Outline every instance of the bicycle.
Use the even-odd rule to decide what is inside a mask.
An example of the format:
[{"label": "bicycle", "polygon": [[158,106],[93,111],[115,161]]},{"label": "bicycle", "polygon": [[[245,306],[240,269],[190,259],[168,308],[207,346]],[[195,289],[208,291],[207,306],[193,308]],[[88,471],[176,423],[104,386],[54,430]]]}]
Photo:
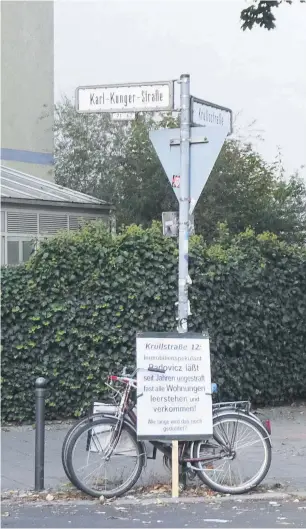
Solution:
[{"label": "bicycle", "polygon": [[[163,453],[168,469],[171,465],[171,445],[157,440],[150,442],[153,446],[153,456],[149,458],[143,441],[137,440],[136,426],[137,418],[134,409],[136,402],[131,396],[132,391],[138,385],[132,376],[109,376],[110,381],[125,384],[123,393],[117,392],[122,398],[115,414],[96,414],[82,420],[69,431],[63,446],[63,457],[69,478],[77,488],[94,497],[104,496],[108,498],[122,495],[131,489],[137,481],[148,459],[156,459],[157,450]],[[230,494],[242,494],[254,488],[264,479],[271,465],[272,449],[268,428],[251,412],[249,401],[214,404],[212,440],[179,442],[179,464],[187,467],[187,473],[193,477],[197,476],[209,487],[218,492]],[[118,451],[117,457],[129,453],[130,457],[136,457],[136,464],[124,482],[121,474],[118,481],[117,468],[113,466],[111,480],[107,480],[105,476],[98,479],[96,476],[104,461],[108,463],[123,439],[124,447]],[[227,461],[237,461],[237,449],[251,448],[251,455],[242,469],[248,468],[255,458],[255,450],[258,443],[262,445],[262,460],[257,469],[251,476],[242,481],[240,465],[235,473],[228,467],[228,471],[221,473]],[[94,455],[93,470],[84,478],[80,478],[78,474],[84,467],[78,468],[77,446],[84,433],[85,435],[81,450],[82,456],[85,444],[88,464],[90,455]],[[242,427],[244,446],[238,446],[238,441],[235,440],[240,427]],[[234,481],[238,471],[239,483],[235,486]],[[94,483],[89,486],[86,480],[93,478]],[[131,442],[132,449],[127,449],[127,440]],[[251,441],[250,434],[255,434],[255,441]],[[150,371],[162,371],[150,369]],[[114,488],[108,489],[108,485]]]},{"label": "bicycle", "polygon": [[[63,468],[69,480],[71,481],[71,476],[67,464],[67,449],[70,439],[77,429],[90,421],[96,420],[105,416],[116,415],[119,404],[116,400],[117,395],[121,398],[121,393],[113,388],[110,384],[105,383],[111,391],[113,391],[116,396],[112,399],[116,402],[112,404],[104,402],[102,406],[105,408],[103,412],[93,412],[93,410],[85,417],[80,419],[70,428],[65,437],[63,442],[61,455]],[[251,411],[251,406],[249,401],[234,401],[230,402],[219,402],[212,405],[214,416],[232,410],[236,412],[245,413],[252,418],[262,424],[270,436],[271,434],[271,427],[269,419],[260,419],[257,414]],[[121,377],[116,376],[110,377],[113,381],[120,381],[122,377],[126,379],[126,368],[124,368]],[[126,416],[126,420],[130,421],[133,426],[135,426],[134,421],[135,423],[134,417],[131,418],[127,412]],[[218,392],[218,388],[217,384],[212,384],[212,394]],[[133,378],[136,374],[137,370],[135,370],[130,377],[136,387],[136,380]],[[134,400],[134,404],[136,407],[136,400]]]}]

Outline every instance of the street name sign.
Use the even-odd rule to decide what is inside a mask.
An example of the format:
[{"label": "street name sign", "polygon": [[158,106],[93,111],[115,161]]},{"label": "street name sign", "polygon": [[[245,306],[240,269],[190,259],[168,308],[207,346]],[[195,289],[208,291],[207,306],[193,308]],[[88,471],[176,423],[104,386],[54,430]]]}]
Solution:
[{"label": "street name sign", "polygon": [[[196,440],[213,434],[211,383],[210,352],[208,335],[195,333],[182,334],[181,333],[138,333],[136,340],[137,362],[137,434],[138,438],[146,440],[154,439],[177,440],[191,439]],[[164,374],[147,371],[148,367],[166,370]]]},{"label": "street name sign", "polygon": [[191,96],[191,119],[192,125],[199,126],[214,126],[223,127],[227,130],[227,134],[232,134],[232,111],[228,108],[209,102]]},{"label": "street name sign", "polygon": [[[191,127],[190,131],[191,135],[190,146],[190,208],[189,213],[192,213],[211,172],[223,145],[227,135],[227,129],[224,127],[217,127],[209,125],[205,127]],[[150,132],[150,139],[158,156],[178,200],[180,199],[180,129],[158,129]]]},{"label": "street name sign", "polygon": [[134,112],[117,112],[111,114],[111,117],[113,121],[132,121],[136,119],[136,113]]},{"label": "street name sign", "polygon": [[153,111],[165,111],[173,109],[173,81],[161,82],[143,83],[139,84],[134,83],[114,85],[92,86],[84,86],[76,88],[76,110],[81,113],[126,112]]}]

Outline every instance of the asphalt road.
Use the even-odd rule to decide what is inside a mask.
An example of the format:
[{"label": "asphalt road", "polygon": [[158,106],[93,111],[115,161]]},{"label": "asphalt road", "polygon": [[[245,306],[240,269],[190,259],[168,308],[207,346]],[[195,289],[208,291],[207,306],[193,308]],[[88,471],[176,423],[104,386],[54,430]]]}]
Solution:
[{"label": "asphalt road", "polygon": [[141,505],[137,504],[121,506],[90,503],[64,505],[58,503],[44,504],[2,504],[2,528],[8,528],[137,528],[149,527],[186,528],[206,527],[213,528],[223,527],[234,528],[281,528],[285,527],[306,528],[306,502],[295,502],[291,499],[277,502],[244,500],[238,501],[225,501],[217,503],[190,503]]}]

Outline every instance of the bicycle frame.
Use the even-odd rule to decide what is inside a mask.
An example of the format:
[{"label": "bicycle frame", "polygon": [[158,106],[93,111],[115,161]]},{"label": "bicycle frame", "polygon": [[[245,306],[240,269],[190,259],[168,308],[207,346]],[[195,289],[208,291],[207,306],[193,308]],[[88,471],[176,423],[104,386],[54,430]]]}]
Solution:
[{"label": "bicycle frame", "polygon": [[[131,389],[136,387],[130,378],[125,378],[126,388],[122,394],[117,417],[118,419],[118,426],[115,428],[109,448],[105,454],[106,458],[110,456],[113,451],[116,447],[119,440],[124,422],[128,423],[137,433],[137,417],[133,409],[136,403],[130,400],[130,395]],[[179,444],[179,464],[190,464],[200,462],[207,463],[222,459],[222,455],[211,457],[204,457],[198,458],[186,457],[186,452],[188,448],[191,455],[194,441],[181,441]],[[234,402],[224,403],[223,408],[216,404],[215,408],[221,411],[215,415],[219,416],[229,411],[235,413],[239,416],[244,414],[247,415],[257,422],[261,422],[255,415],[250,412],[250,403],[247,401],[241,401],[241,404],[246,404],[245,408],[239,410]],[[157,449],[165,456],[171,460],[172,448],[164,442],[157,441],[149,441],[153,448],[153,456],[148,458],[145,443],[141,441],[146,464],[147,459],[156,459]],[[214,441],[228,450],[228,446],[224,442],[221,436],[216,433],[212,436]],[[211,446],[208,438],[207,444]],[[268,430],[266,435],[269,435]]]},{"label": "bicycle frame", "polygon": [[[120,438],[123,425],[125,423],[132,427],[137,436],[137,416],[133,410],[137,402],[131,398],[131,389],[136,389],[137,383],[133,377],[137,370],[131,376],[127,376],[125,370],[122,376],[117,376],[111,375],[108,380],[121,382],[125,384],[124,392],[114,391],[121,396],[118,411],[115,415],[118,421],[112,433],[108,448],[105,452],[106,459],[109,459],[116,447]],[[251,405],[249,401],[239,401],[237,402],[226,402],[213,404],[214,416],[219,417],[230,412],[238,415],[247,415],[250,419],[259,424],[264,428],[271,444],[270,437],[271,431],[269,419],[264,422],[251,412]],[[200,462],[207,463],[222,459],[222,455],[211,457],[206,457],[196,458],[190,457],[193,453],[194,441],[181,441],[179,444],[179,465],[186,465],[190,468],[197,469],[191,464]],[[148,459],[156,460],[157,450],[170,460],[172,455],[171,444],[156,440],[152,440],[148,442],[153,446],[153,453],[151,457],[148,456],[146,446],[144,442],[140,441],[146,465]],[[232,449],[232,442],[229,447],[221,436],[214,432],[212,438],[207,438],[206,442],[208,447],[215,447],[214,441],[220,446],[224,447],[224,450],[230,454]],[[92,430],[88,431],[87,450],[89,449]],[[104,417],[110,417],[115,418],[112,414],[103,413]],[[112,385],[106,384],[113,390]],[[158,371],[153,368],[152,371]],[[189,450],[189,454],[185,453]]]}]

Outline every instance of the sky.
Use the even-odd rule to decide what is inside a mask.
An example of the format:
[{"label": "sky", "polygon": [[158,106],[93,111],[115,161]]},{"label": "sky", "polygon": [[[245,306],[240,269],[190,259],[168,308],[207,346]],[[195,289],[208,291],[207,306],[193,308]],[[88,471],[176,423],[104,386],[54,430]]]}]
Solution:
[{"label": "sky", "polygon": [[306,181],[306,168],[299,169],[306,161],[306,5],[294,0],[292,5],[283,5],[276,9],[276,30],[270,31],[259,28],[244,32],[240,28],[240,11],[249,4],[245,0],[55,0],[55,101],[59,100],[63,94],[74,100],[75,87],[83,85],[99,85],[132,82],[161,81],[176,79],[183,73],[189,73],[191,77],[191,93],[197,97],[231,108],[233,112],[235,134],[252,143],[268,162],[274,162],[280,149],[287,176],[298,169]]}]

